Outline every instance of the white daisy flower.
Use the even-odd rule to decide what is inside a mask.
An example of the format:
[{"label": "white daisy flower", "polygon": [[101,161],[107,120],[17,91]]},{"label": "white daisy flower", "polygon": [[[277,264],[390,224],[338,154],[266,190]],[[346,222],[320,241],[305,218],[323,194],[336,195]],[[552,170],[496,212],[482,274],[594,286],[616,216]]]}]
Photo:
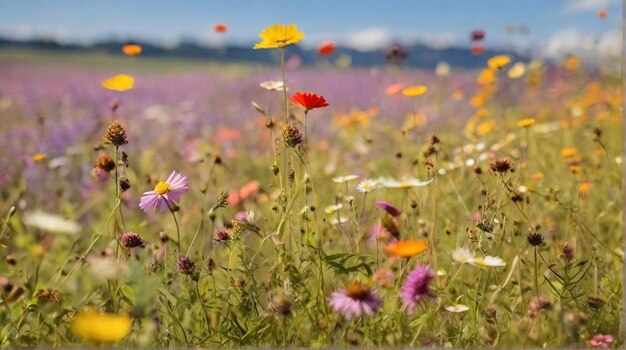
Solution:
[{"label": "white daisy flower", "polygon": [[347,222],[350,220],[349,218],[344,216],[341,216],[338,218],[335,217],[330,220],[330,224],[334,226],[338,224],[342,224]]},{"label": "white daisy flower", "polygon": [[450,312],[457,313],[461,313],[469,310],[470,309],[468,306],[460,304],[456,304],[454,305],[446,306],[444,309]]},{"label": "white daisy flower", "polygon": [[333,178],[332,181],[336,183],[343,183],[351,181],[359,178],[359,176],[357,175],[352,174],[352,175],[341,176]]},{"label": "white daisy flower", "polygon": [[489,256],[481,257],[483,258],[476,257],[466,248],[457,248],[452,254],[452,260],[459,264],[468,264],[479,267],[499,267],[506,266],[506,263],[499,257]]},{"label": "white daisy flower", "polygon": [[435,179],[433,178],[426,180],[421,180],[414,178],[404,178],[400,180],[389,178],[381,178],[377,180],[383,187],[390,188],[397,188],[406,189],[425,186],[431,183]]},{"label": "white daisy flower", "polygon": [[359,192],[366,193],[370,192],[377,187],[378,184],[376,180],[372,179],[365,179],[358,183],[356,187]]},{"label": "white daisy flower", "polygon": [[[276,91],[280,90],[281,92],[284,88],[284,85],[282,81],[275,81],[269,80],[271,81],[265,81],[260,83],[260,87],[270,91]],[[287,88],[286,91],[289,91],[289,88]]]},{"label": "white daisy flower", "polygon": [[78,223],[66,219],[60,216],[40,211],[30,212],[24,214],[23,220],[26,225],[51,233],[58,234],[77,234],[81,231],[81,227]]},{"label": "white daisy flower", "polygon": [[338,204],[328,206],[324,209],[325,213],[330,214],[331,214],[343,208],[343,204],[342,203],[338,203]]}]

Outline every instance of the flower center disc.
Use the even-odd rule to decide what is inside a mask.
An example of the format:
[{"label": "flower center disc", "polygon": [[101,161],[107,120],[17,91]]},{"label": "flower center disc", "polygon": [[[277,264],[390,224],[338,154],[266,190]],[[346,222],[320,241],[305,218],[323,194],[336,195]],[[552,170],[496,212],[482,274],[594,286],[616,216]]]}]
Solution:
[{"label": "flower center disc", "polygon": [[162,195],[168,192],[170,188],[170,185],[162,181],[159,181],[155,187],[154,192],[158,195]]},{"label": "flower center disc", "polygon": [[369,294],[369,290],[370,291],[368,287],[360,283],[356,282],[350,282],[346,287],[346,294],[351,298],[355,300],[362,300],[366,299]]}]

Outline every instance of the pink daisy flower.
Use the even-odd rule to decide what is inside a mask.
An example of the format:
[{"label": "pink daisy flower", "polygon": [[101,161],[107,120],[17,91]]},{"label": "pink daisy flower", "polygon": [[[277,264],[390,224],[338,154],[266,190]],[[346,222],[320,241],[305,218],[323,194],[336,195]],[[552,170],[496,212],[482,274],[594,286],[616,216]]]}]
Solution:
[{"label": "pink daisy flower", "polygon": [[402,287],[401,294],[403,302],[406,307],[409,314],[413,314],[419,303],[426,298],[430,298],[434,297],[434,293],[430,290],[429,285],[435,274],[433,270],[428,265],[419,265],[409,273]]},{"label": "pink daisy flower", "polygon": [[179,202],[182,195],[188,192],[187,178],[174,170],[165,182],[161,181],[158,182],[153,191],[144,192],[139,203],[139,207],[146,212],[150,209],[154,208],[158,208],[161,212],[165,212]]},{"label": "pink daisy flower", "polygon": [[383,305],[383,300],[377,295],[367,286],[358,282],[351,282],[346,287],[335,292],[331,295],[329,303],[333,309],[339,313],[347,319],[351,319],[353,317],[359,317],[364,314],[371,315],[377,311]]}]

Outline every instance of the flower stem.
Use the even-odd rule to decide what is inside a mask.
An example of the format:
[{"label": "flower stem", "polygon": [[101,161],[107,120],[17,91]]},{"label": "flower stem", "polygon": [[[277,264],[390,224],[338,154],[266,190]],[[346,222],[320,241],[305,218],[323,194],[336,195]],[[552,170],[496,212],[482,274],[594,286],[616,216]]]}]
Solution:
[{"label": "flower stem", "polygon": [[177,253],[180,258],[181,255],[181,247],[180,230],[178,221],[176,217],[174,208],[170,205],[169,200],[166,199],[165,201],[167,205],[169,210],[171,213],[176,227],[177,235]]}]

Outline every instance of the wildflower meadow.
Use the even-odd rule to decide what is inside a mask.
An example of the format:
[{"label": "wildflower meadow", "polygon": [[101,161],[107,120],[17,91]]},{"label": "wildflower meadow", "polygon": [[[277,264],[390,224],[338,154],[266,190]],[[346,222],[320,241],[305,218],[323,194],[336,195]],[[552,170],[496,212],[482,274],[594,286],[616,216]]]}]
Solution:
[{"label": "wildflower meadow", "polygon": [[[272,63],[192,61],[144,57],[148,49],[137,42],[118,46],[113,55],[0,49],[0,294],[0,347],[62,347],[73,346],[225,348],[246,347],[619,347],[624,343],[621,328],[622,296],[622,85],[619,57],[570,54],[556,58],[525,57],[511,53],[487,54],[481,43],[489,32],[474,30],[465,55],[481,60],[479,67],[469,68],[442,61],[430,69],[404,66],[409,53],[399,44],[379,53],[385,63],[375,67],[352,65],[334,42],[324,42],[316,49],[322,63],[315,65],[298,64],[293,51],[312,34],[296,23],[259,22],[256,43],[247,47],[251,55],[270,55]],[[212,30],[219,35],[231,30],[227,23],[216,23]]]}]

